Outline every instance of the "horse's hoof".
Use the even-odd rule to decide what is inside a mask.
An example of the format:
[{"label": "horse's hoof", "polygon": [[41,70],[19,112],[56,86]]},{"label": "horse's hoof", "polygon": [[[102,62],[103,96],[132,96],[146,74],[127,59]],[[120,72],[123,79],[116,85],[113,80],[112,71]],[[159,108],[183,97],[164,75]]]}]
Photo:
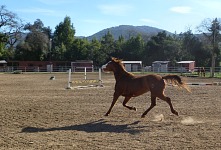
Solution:
[{"label": "horse's hoof", "polygon": [[137,111],[136,107],[133,107],[133,110],[136,111]]},{"label": "horse's hoof", "polygon": [[175,111],[171,112],[177,116],[180,116],[177,114],[179,113]]},{"label": "horse's hoof", "polygon": [[103,116],[108,116],[110,114],[106,114]]},{"label": "horse's hoof", "polygon": [[141,118],[145,118],[145,115],[142,115]]}]

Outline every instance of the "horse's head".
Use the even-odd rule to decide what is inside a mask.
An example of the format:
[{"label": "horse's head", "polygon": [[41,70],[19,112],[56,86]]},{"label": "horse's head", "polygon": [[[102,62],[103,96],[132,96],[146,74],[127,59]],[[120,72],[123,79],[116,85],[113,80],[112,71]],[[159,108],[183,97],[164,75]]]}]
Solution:
[{"label": "horse's head", "polygon": [[114,72],[118,69],[116,68],[123,67],[122,60],[120,60],[116,58],[112,57],[111,60],[112,61],[110,61],[106,64],[102,66],[103,71],[108,72],[109,71],[113,71]]}]

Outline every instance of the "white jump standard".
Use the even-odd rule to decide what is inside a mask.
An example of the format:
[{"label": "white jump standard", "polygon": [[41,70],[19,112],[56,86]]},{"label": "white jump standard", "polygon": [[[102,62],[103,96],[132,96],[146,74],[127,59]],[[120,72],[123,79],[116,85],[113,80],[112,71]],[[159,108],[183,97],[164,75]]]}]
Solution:
[{"label": "white jump standard", "polygon": [[[87,75],[86,70],[85,68],[84,76],[84,80],[77,80],[71,81],[71,69],[68,70],[68,84],[66,89],[71,89],[74,87],[72,86],[74,83],[79,84],[88,83],[95,84],[93,83],[98,83],[98,85],[92,85],[84,86],[85,87],[103,87],[102,83],[101,74],[101,70],[99,67],[99,78],[97,79],[87,79]],[[82,88],[83,86],[77,86]]]}]

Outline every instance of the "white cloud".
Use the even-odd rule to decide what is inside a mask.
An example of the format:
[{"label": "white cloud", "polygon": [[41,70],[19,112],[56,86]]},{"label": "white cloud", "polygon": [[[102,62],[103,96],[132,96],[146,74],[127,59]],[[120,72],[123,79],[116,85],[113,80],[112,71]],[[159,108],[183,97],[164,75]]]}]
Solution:
[{"label": "white cloud", "polygon": [[185,14],[191,13],[191,7],[185,6],[176,6],[178,7],[174,7],[170,8],[170,11],[178,13]]},{"label": "white cloud", "polygon": [[120,4],[122,5],[99,5],[98,7],[101,11],[103,14],[111,15],[124,16],[133,9],[133,7],[129,5],[124,5]]}]

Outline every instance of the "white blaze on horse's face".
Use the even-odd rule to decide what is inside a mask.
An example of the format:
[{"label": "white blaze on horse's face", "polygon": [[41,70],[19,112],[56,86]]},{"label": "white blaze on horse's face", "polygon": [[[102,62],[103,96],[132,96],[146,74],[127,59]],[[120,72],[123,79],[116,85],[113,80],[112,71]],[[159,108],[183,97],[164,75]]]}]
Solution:
[{"label": "white blaze on horse's face", "polygon": [[111,61],[106,64],[102,66],[102,70],[105,72],[110,71],[112,71],[108,69],[108,66]]}]

